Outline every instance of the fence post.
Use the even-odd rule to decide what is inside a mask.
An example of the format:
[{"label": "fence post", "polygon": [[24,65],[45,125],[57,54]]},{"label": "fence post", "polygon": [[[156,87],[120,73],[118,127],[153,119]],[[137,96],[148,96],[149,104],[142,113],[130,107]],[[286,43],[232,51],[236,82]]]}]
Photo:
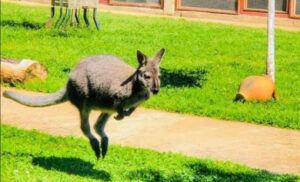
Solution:
[{"label": "fence post", "polygon": [[275,13],[275,0],[269,0],[268,15],[268,44],[267,63],[267,75],[269,75],[275,84],[275,31],[274,27]]},{"label": "fence post", "polygon": [[164,0],[164,14],[169,15],[174,15],[175,13],[175,0]]}]

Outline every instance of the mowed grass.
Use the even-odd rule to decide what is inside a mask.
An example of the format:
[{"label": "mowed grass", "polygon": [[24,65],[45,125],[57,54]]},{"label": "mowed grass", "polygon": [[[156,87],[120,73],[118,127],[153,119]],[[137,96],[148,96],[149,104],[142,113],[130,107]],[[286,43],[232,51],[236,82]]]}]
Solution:
[{"label": "mowed grass", "polygon": [[162,88],[159,94],[146,102],[143,106],[163,110],[231,120],[236,120],[296,129],[300,129],[300,33],[276,30],[276,82],[279,101],[276,102],[272,100],[265,103],[252,102],[248,103],[237,103],[233,102],[240,83],[244,78],[250,75],[260,75],[265,73],[266,65],[266,29],[242,27],[210,23],[192,22],[180,19],[141,16],[123,15],[104,12],[97,13],[103,30],[97,32],[93,24],[92,31],[85,28],[67,28],[66,32],[50,29],[43,28],[50,14],[50,8],[42,7],[23,6],[9,3],[2,3],[1,19],[1,57],[22,59],[27,58],[37,60],[46,65],[49,71],[49,78],[45,82],[18,84],[16,87],[45,92],[55,92],[66,83],[69,72],[82,58],[93,55],[107,53],[116,55],[132,66],[137,67],[136,54],[137,48],[152,57],[161,47],[166,48],[166,53],[161,64],[162,72]]},{"label": "mowed grass", "polygon": [[28,131],[19,129],[6,125],[1,125],[1,181],[6,182],[33,181],[64,181],[68,182],[83,181],[151,181],[155,182],[164,181],[164,182],[171,181],[204,181],[208,182],[213,181],[231,182],[236,181],[240,182],[243,181],[255,182],[268,181],[300,181],[299,176],[274,174],[263,170],[252,169],[248,167],[228,162],[215,161],[204,159],[198,159],[184,156],[179,154],[165,153],[161,153],[149,150],[120,146],[110,145],[107,157],[103,160],[97,161],[87,141],[81,138],[67,137],[57,137],[35,131]]}]

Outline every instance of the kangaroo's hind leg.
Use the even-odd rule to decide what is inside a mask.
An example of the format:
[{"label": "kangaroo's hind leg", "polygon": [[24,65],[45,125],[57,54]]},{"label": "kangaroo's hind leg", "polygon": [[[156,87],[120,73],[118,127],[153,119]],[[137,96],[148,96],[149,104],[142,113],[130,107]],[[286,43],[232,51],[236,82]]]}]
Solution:
[{"label": "kangaroo's hind leg", "polygon": [[81,125],[81,129],[85,136],[88,137],[91,146],[94,151],[97,158],[98,160],[100,156],[100,151],[99,142],[96,137],[92,134],[90,129],[89,118],[90,110],[88,109],[84,109],[80,110]]},{"label": "kangaroo's hind leg", "polygon": [[104,130],[106,124],[110,116],[110,114],[104,113],[100,113],[102,114],[98,117],[97,121],[94,126],[95,131],[101,136],[101,141],[102,157],[104,158],[107,152],[108,146],[108,141],[109,139]]}]

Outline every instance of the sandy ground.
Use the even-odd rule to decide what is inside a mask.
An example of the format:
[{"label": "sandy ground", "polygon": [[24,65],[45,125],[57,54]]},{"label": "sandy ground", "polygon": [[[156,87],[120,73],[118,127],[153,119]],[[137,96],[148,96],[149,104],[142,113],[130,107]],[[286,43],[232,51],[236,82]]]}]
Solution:
[{"label": "sandy ground", "polygon": [[[146,148],[166,152],[170,151],[200,158],[207,158],[221,160],[228,160],[254,167],[280,173],[292,173],[300,175],[300,131],[276,128],[232,121],[224,121],[202,117],[190,116],[140,108],[130,116],[121,121],[117,121],[111,118],[107,124],[106,131],[110,138],[110,143]],[[83,136],[80,130],[78,111],[68,102],[53,106],[41,108],[32,108],[24,106],[5,98],[1,95],[1,121],[3,123],[27,129],[37,129],[55,135],[62,135]],[[91,115],[90,119],[92,124],[100,113],[95,111]],[[42,93],[22,92],[28,94],[40,95]],[[2,92],[8,89],[2,87]]]}]

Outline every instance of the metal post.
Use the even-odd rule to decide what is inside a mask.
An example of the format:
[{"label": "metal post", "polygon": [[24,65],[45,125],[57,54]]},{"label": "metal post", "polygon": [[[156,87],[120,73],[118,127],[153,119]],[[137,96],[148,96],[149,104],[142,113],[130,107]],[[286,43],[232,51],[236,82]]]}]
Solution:
[{"label": "metal post", "polygon": [[51,15],[46,24],[46,28],[49,28],[52,22],[53,18],[55,14],[55,6],[52,6],[51,9]]},{"label": "metal post", "polygon": [[68,16],[68,8],[66,8],[66,11],[64,16],[62,20],[58,25],[57,27],[59,27],[57,28],[61,27],[62,24],[63,26],[63,24],[67,18]]},{"label": "metal post", "polygon": [[71,16],[71,11],[68,7],[67,9],[66,16],[64,24],[62,24],[62,28],[65,29],[68,24],[69,21]]},{"label": "metal post", "polygon": [[95,23],[97,30],[100,30],[100,25],[97,19],[97,8],[94,8],[93,11],[93,19]]},{"label": "metal post", "polygon": [[80,24],[80,21],[78,15],[78,11],[76,7],[75,12],[75,18],[78,25]]},{"label": "metal post", "polygon": [[71,27],[74,25],[75,17],[75,9],[72,9],[71,12],[71,25],[70,23]]},{"label": "metal post", "polygon": [[60,12],[59,17],[56,22],[54,28],[57,28],[60,23],[60,21],[62,17],[63,12],[63,8],[61,6],[60,8]]},{"label": "metal post", "polygon": [[274,83],[275,81],[275,37],[274,39],[275,33],[274,27],[275,13],[275,0],[269,0],[268,11],[268,44],[267,63],[267,75],[269,75],[273,81]]},{"label": "metal post", "polygon": [[88,10],[88,8],[86,7],[84,7],[84,20],[88,28],[90,28],[90,24],[87,16]]}]

